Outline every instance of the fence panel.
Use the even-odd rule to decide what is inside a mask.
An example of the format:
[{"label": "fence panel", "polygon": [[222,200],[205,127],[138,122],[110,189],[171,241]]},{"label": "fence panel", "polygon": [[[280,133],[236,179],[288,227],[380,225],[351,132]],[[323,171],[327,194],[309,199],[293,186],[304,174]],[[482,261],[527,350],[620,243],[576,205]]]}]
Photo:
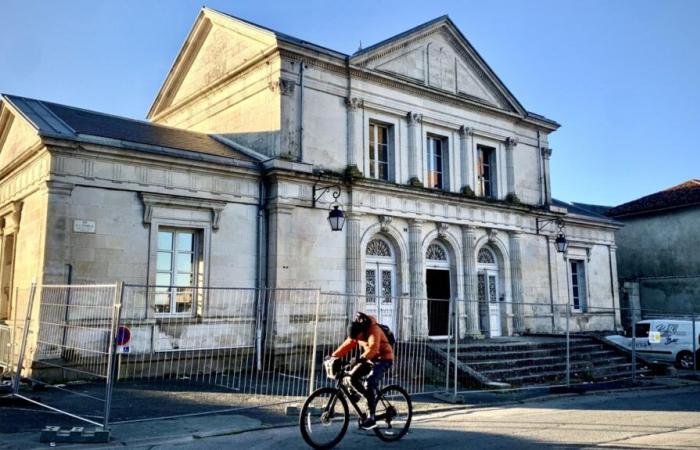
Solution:
[{"label": "fence panel", "polygon": [[[27,396],[16,386],[16,395],[28,401],[92,424],[106,427],[108,420],[108,388],[112,350],[111,341],[116,321],[116,285],[94,285],[84,286],[72,285],[68,286],[37,286],[33,302],[29,302],[28,322],[24,326],[27,332],[22,331],[21,349],[18,356],[19,378],[28,381],[34,389],[41,387],[40,400]],[[16,327],[15,335],[19,336],[20,328]]]}]

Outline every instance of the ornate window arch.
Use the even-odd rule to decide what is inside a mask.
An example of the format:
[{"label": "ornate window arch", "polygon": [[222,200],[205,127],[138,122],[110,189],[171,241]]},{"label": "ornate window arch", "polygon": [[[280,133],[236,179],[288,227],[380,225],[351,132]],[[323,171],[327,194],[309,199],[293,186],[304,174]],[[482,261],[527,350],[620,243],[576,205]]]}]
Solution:
[{"label": "ornate window arch", "polygon": [[441,245],[435,242],[433,242],[427,247],[425,256],[426,260],[438,261],[442,261],[446,262],[448,261],[448,257],[446,249]]},{"label": "ornate window arch", "polygon": [[393,256],[391,245],[383,239],[379,237],[373,237],[367,245],[365,252],[366,256],[378,257],[385,258],[392,258]]},{"label": "ornate window arch", "polygon": [[480,264],[485,264],[496,265],[497,261],[494,252],[488,247],[484,246],[478,251],[477,262]]}]

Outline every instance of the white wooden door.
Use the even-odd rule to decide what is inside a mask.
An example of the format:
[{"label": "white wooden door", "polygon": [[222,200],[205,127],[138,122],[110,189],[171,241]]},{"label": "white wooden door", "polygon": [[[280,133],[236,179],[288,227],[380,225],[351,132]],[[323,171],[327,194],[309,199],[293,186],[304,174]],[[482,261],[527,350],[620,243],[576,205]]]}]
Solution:
[{"label": "white wooden door", "polygon": [[365,275],[366,279],[366,305],[365,312],[375,316],[379,322],[395,329],[394,323],[395,299],[395,273],[393,265],[374,263],[372,264],[367,264]]},{"label": "white wooden door", "polygon": [[498,285],[497,272],[486,270],[478,274],[478,295],[482,314],[486,315],[486,321],[485,328],[487,329],[489,337],[497,337],[502,335],[500,315],[500,305],[498,299]]}]

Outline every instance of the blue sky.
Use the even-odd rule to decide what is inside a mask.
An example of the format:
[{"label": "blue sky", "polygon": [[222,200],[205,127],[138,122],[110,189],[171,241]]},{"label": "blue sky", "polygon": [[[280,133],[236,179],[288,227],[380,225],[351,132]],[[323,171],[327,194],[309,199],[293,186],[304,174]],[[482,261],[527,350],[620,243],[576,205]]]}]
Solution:
[{"label": "blue sky", "polygon": [[[551,136],[553,193],[562,200],[617,205],[692,178],[700,178],[700,141],[696,135],[700,120],[700,1],[691,0],[483,1],[381,1],[319,1],[291,2],[210,0],[206,5],[345,53],[370,45],[446,12],[525,107],[556,120],[563,126]],[[70,1],[0,0],[0,92],[24,95],[136,118],[143,118],[203,3],[196,1]]]}]

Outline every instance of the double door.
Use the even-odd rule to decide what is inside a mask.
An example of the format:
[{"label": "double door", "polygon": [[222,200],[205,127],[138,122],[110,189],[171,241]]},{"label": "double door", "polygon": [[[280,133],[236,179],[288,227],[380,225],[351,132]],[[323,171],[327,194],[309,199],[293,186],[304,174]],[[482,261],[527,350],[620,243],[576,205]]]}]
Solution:
[{"label": "double door", "polygon": [[481,315],[481,327],[483,331],[486,331],[489,337],[497,337],[502,335],[501,324],[501,319],[498,286],[498,271],[484,270],[478,273],[478,297]]},{"label": "double door", "polygon": [[367,263],[365,275],[366,291],[366,301],[365,312],[375,316],[379,322],[395,329],[394,323],[395,317],[395,289],[396,281],[395,266],[390,264],[376,263]]}]

